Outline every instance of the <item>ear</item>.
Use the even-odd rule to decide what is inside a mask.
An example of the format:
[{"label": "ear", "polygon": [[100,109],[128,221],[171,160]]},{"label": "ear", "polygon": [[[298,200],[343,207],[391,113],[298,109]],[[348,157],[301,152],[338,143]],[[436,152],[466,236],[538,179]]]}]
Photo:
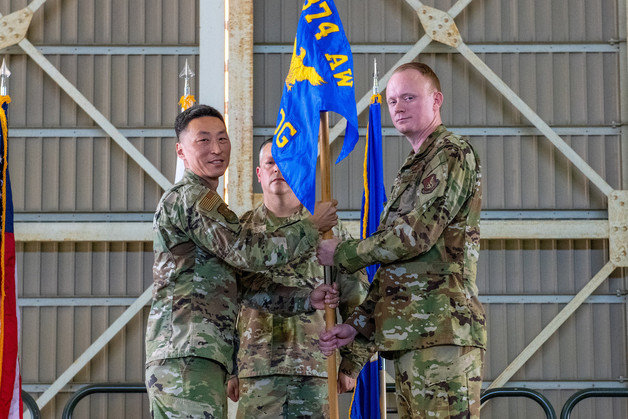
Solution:
[{"label": "ear", "polygon": [[438,91],[434,93],[434,110],[439,110],[442,105],[443,101],[443,96],[442,92]]},{"label": "ear", "polygon": [[174,145],[176,146],[176,151],[177,155],[181,160],[185,161],[185,157],[184,153],[183,148],[180,142],[178,142]]},{"label": "ear", "polygon": [[259,166],[257,168],[256,166],[256,171],[258,182],[261,183],[261,179],[260,174],[261,170]]}]

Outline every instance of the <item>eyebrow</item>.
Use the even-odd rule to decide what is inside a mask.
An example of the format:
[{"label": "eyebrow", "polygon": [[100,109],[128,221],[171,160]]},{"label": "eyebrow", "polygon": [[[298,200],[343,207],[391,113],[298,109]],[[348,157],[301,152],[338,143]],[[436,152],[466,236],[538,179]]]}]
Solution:
[{"label": "eyebrow", "polygon": [[[412,92],[403,92],[398,94],[395,96],[401,97],[405,95],[416,95],[416,93]],[[387,100],[389,96],[387,94],[386,96]],[[395,97],[394,95],[393,97]]]},{"label": "eyebrow", "polygon": [[[200,131],[196,134],[199,135],[209,135],[213,134],[210,132],[204,131]],[[227,134],[226,130],[221,130],[216,133],[216,135],[223,134]]]}]

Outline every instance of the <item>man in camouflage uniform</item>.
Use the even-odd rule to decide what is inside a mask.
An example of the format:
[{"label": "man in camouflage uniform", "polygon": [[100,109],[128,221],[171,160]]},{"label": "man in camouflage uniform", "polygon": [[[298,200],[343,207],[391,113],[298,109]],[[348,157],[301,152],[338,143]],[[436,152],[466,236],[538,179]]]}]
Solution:
[{"label": "man in camouflage uniform", "polygon": [[374,263],[381,263],[366,299],[345,322],[329,332],[321,332],[321,349],[326,353],[350,341],[359,333],[374,341],[377,349],[394,361],[398,407],[401,417],[426,418],[479,417],[483,357],[486,345],[485,313],[479,301],[475,282],[480,241],[479,224],[481,201],[480,168],[478,156],[467,141],[448,131],[441,123],[440,110],[443,100],[439,80],[429,67],[420,63],[408,63],[397,68],[388,83],[386,95],[389,109],[395,127],[407,138],[413,149],[398,174],[387,204],[382,213],[378,231],[365,240],[325,241],[318,246],[320,263],[337,266],[342,270],[350,272]]},{"label": "man in camouflage uniform", "polygon": [[[241,307],[237,327],[240,339],[240,346],[238,354],[239,398],[237,418],[293,417],[323,418],[329,416],[326,359],[318,349],[318,334],[325,325],[324,313],[320,311],[287,317],[276,315],[249,307]],[[271,139],[263,143],[260,149],[259,162],[256,172],[263,191],[263,203],[241,217],[242,227],[261,233],[271,232],[306,218],[310,214],[301,204],[281,174],[271,154]],[[299,259],[284,266],[271,269],[266,275],[271,277],[273,281],[284,285],[312,289],[323,283],[323,268],[317,261],[314,249],[303,253]],[[354,274],[340,274],[334,269],[334,282],[338,282],[341,299],[340,312],[343,317],[348,316],[358,304],[364,300],[369,285],[364,271],[359,271]],[[351,390],[362,367],[368,360],[369,354],[364,341],[361,346],[357,341],[352,350],[342,347],[340,369],[338,376],[338,388],[340,392]],[[235,402],[238,397],[238,378],[233,378],[230,384],[230,396]],[[335,234],[343,238],[351,238],[340,224],[333,229]]]},{"label": "man in camouflage uniform", "polygon": [[[242,230],[236,215],[230,211],[215,190],[229,162],[230,145],[222,115],[210,106],[197,105],[181,113],[176,119],[175,128],[178,140],[176,148],[186,167],[185,177],[162,196],[154,218],[154,280],[153,299],[148,321],[146,337],[146,381],[152,415],[161,418],[226,418],[226,374],[232,372],[236,315],[239,309],[237,285],[234,268],[260,271],[277,264],[284,264],[297,254],[311,250],[318,240],[318,229],[324,230],[332,227],[337,219],[333,205],[319,206],[312,217],[292,224],[273,233],[263,234]],[[250,284],[252,297],[244,302],[253,306],[281,310],[286,313],[303,312],[324,308],[325,300],[335,304],[330,287],[324,286],[316,290],[291,288],[257,281]]]}]

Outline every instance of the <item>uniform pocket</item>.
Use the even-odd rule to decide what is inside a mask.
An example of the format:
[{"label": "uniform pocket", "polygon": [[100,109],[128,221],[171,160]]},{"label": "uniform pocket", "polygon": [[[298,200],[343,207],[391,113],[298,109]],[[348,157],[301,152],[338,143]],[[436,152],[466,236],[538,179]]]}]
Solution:
[{"label": "uniform pocket", "polygon": [[[439,414],[447,413],[451,417],[472,417],[471,405],[472,397],[470,387],[475,384],[470,382],[470,378],[474,377],[481,380],[477,373],[481,368],[482,357],[478,355],[481,349],[475,348],[456,347],[451,353],[460,353],[446,365],[441,365],[426,372],[426,378],[425,382],[428,394],[433,394],[433,402],[428,410],[434,409]],[[476,411],[479,405],[474,407]]]},{"label": "uniform pocket", "polygon": [[446,355],[442,357],[443,363],[447,361],[447,365],[439,365],[426,371],[426,384],[429,385],[455,380],[463,375],[467,375],[476,368],[477,356],[474,350],[464,353],[466,348],[462,347],[442,346],[444,347],[433,347],[436,349],[444,348],[451,349],[453,352],[460,355],[448,356]]}]

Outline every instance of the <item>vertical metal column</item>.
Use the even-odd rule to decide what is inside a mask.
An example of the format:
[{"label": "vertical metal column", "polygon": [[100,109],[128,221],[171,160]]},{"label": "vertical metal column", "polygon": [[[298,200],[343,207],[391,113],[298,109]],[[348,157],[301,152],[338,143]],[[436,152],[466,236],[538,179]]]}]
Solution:
[{"label": "vertical metal column", "polygon": [[231,156],[227,186],[227,190],[229,194],[229,207],[236,213],[241,215],[252,208],[253,202],[253,104],[252,100],[253,94],[253,2],[246,0],[229,0],[228,7],[228,52],[227,69],[228,130],[231,141]]},{"label": "vertical metal column", "polygon": [[[628,0],[619,0],[618,5],[619,38],[621,39],[619,53],[620,108],[621,128],[620,146],[621,148],[621,169],[622,175],[620,189],[624,190],[628,189]],[[625,317],[624,328],[625,344],[628,348],[628,300],[624,305],[624,311]],[[623,279],[623,291],[628,290],[628,268],[620,268]]]},{"label": "vertical metal column", "polygon": [[[198,103],[210,105],[218,110],[224,115],[225,111],[225,12],[225,0],[199,0],[199,69],[198,73],[199,93],[199,99]],[[221,177],[217,190],[220,195],[224,197],[224,181]]]}]

